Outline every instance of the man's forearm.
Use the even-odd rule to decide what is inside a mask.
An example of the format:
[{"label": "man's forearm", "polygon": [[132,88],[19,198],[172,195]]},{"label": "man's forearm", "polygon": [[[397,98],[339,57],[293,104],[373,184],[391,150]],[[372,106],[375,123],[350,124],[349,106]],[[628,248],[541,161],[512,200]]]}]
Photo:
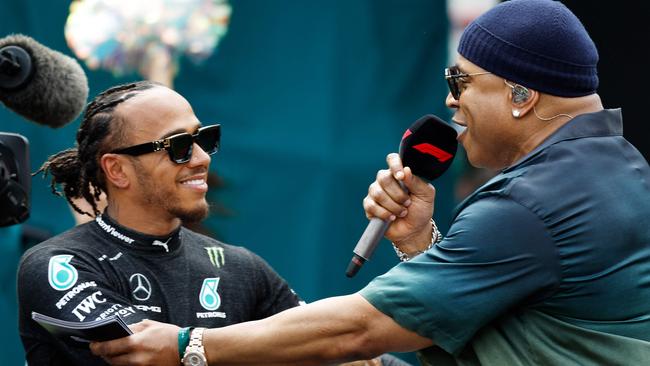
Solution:
[{"label": "man's forearm", "polygon": [[222,365],[317,365],[371,358],[388,351],[412,351],[431,345],[431,341],[401,327],[384,314],[380,312],[358,294],[325,299],[303,306],[290,309],[263,320],[243,323],[227,327],[207,330],[204,334],[204,342],[209,364]]}]

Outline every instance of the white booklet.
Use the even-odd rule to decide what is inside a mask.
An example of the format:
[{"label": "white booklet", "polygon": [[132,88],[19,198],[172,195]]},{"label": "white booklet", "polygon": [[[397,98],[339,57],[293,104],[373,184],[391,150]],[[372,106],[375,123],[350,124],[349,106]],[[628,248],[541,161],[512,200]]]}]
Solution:
[{"label": "white booklet", "polygon": [[32,312],[32,319],[37,322],[53,335],[60,338],[69,337],[79,342],[104,341],[120,338],[130,335],[132,332],[122,318],[117,314],[103,319],[86,322],[78,322],[68,321],[51,317],[37,312]]}]

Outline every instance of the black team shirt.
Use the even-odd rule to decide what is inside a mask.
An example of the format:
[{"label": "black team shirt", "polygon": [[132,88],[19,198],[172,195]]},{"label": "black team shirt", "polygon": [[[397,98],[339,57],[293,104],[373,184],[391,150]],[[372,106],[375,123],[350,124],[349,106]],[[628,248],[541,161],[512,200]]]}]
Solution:
[{"label": "black team shirt", "polygon": [[101,359],[91,354],[87,346],[74,341],[54,338],[30,317],[32,311],[66,320],[79,322],[96,320],[118,313],[130,324],[149,319],[177,325],[214,328],[267,317],[300,304],[300,300],[285,281],[261,258],[245,248],[225,244],[182,227],[165,237],[150,236],[124,228],[104,214],[94,221],[75,227],[28,250],[21,259],[18,272],[19,328],[29,365],[107,365]]}]

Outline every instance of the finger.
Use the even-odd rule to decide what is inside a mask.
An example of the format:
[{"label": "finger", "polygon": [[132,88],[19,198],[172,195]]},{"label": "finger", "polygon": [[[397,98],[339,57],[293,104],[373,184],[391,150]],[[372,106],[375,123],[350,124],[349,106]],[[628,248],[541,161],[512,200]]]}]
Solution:
[{"label": "finger", "polygon": [[143,362],[138,360],[138,356],[133,354],[125,354],[112,357],[102,357],[106,362],[113,366],[127,366],[142,365],[147,364]]},{"label": "finger", "polygon": [[385,221],[393,221],[396,219],[396,215],[393,214],[389,211],[379,205],[371,198],[367,196],[363,201],[364,209],[366,213],[366,217],[369,219],[375,217],[379,218]]},{"label": "finger", "polygon": [[401,159],[397,153],[392,153],[388,155],[386,159],[389,169],[394,177],[398,180],[402,180],[404,177],[403,167]]},{"label": "finger", "polygon": [[[379,187],[375,187],[376,191],[374,193],[382,195],[385,193],[392,201],[402,206],[406,207],[410,204],[409,200],[409,196],[402,186],[400,181],[396,180],[391,171],[387,170],[380,170],[377,174],[376,181],[379,185]],[[373,196],[373,198],[381,198],[378,196]],[[378,204],[383,202],[377,200]],[[390,210],[390,207],[385,207]]]},{"label": "finger", "polygon": [[[376,203],[397,216],[401,215],[405,208],[406,208],[402,202],[398,202],[397,200],[408,200],[408,197],[392,177],[388,176],[388,178],[394,181],[396,187],[386,189],[377,181],[373,182],[368,188],[368,196]],[[384,185],[389,184],[384,182]]]},{"label": "finger", "polygon": [[104,357],[112,357],[123,354],[128,353],[131,349],[130,337],[124,337],[119,339],[103,342],[90,342],[90,349],[93,354]]},{"label": "finger", "polygon": [[132,332],[137,333],[142,331],[148,327],[149,326],[148,321],[147,319],[143,319],[145,320],[136,323],[130,324],[128,326],[131,330]]},{"label": "finger", "polygon": [[121,357],[123,356],[117,356],[115,357],[101,357],[106,363],[112,366],[124,366],[128,365]]},{"label": "finger", "polygon": [[404,172],[405,176],[404,181],[405,186],[411,194],[416,196],[421,199],[431,202],[435,199],[435,188],[429,183],[414,175],[409,167],[405,167]]}]

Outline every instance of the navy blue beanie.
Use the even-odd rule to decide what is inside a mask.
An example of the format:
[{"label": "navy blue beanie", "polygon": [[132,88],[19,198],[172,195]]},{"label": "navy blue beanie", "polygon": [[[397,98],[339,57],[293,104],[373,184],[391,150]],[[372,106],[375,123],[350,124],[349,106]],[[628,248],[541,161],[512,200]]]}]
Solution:
[{"label": "navy blue beanie", "polygon": [[497,5],[470,23],[464,31],[459,42],[458,53],[471,62],[486,70],[506,79],[541,92],[562,97],[577,97],[595,93],[598,86],[597,66],[598,54],[596,47],[582,24],[576,16],[560,2],[549,0],[510,0]]}]

